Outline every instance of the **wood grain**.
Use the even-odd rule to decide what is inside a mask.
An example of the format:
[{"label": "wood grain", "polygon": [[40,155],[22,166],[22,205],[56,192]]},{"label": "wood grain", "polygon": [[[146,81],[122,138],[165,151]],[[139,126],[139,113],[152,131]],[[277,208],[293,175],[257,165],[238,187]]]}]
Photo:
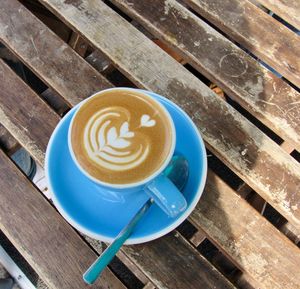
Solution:
[{"label": "wood grain", "polygon": [[124,289],[125,287],[109,270],[105,270],[103,276],[92,286],[85,284],[82,278],[82,274],[89,266],[93,262],[97,256],[69,225],[63,219],[22,173],[21,173],[0,149],[0,193],[1,197],[0,208],[0,228],[39,275],[40,275],[50,288],[70,289],[97,288],[109,289],[113,288]]},{"label": "wood grain", "polygon": [[299,51],[300,41],[298,36],[293,32],[256,6],[246,0],[183,0],[202,16],[212,23],[250,51],[272,67],[278,72],[297,86],[300,87],[300,62],[296,60],[300,58],[300,49]]},{"label": "wood grain", "polygon": [[[148,271],[148,276],[154,284],[163,283],[158,287],[175,288],[193,288],[197,289],[202,288],[231,288],[234,286],[229,283],[225,283],[221,274],[220,275],[216,269],[213,273],[211,270],[211,264],[207,262],[206,266],[199,266],[202,262],[202,256],[178,233],[173,232],[161,238],[153,241],[148,245],[141,244],[143,245],[127,246],[122,250],[139,265],[141,264],[148,268],[156,267],[160,269],[155,272]],[[172,267],[171,274],[165,264]]]},{"label": "wood grain", "polygon": [[240,269],[248,274],[259,283],[259,288],[292,288],[298,288],[300,283],[299,267],[300,261],[300,249],[295,246],[291,241],[284,236],[243,199],[239,196],[223,181],[213,173],[209,171],[207,183],[204,194],[196,208],[192,213],[190,219],[195,226],[202,229],[209,238],[221,249],[225,252]]},{"label": "wood grain", "polygon": [[[42,166],[44,162],[44,154],[51,134],[59,120],[59,116],[50,109],[45,102],[41,99],[0,59],[0,85],[1,89],[0,96],[0,122],[14,137],[23,146],[32,154]],[[48,111],[46,119],[40,118],[44,113]],[[33,142],[32,139],[39,139],[39,142]],[[22,113],[27,110],[26,114]]]},{"label": "wood grain", "polygon": [[64,41],[66,42],[70,39],[70,35],[72,32],[72,30],[61,22],[60,20],[55,17],[52,16],[54,15],[41,4],[35,0],[18,0],[26,7],[51,30],[57,35]]},{"label": "wood grain", "polygon": [[[239,248],[230,250],[228,250],[232,248],[228,245],[228,240],[234,240],[232,236],[231,235],[230,227],[230,223],[226,221],[226,216],[229,215],[233,218],[237,218],[236,217],[235,211],[229,210],[228,207],[224,206],[224,209],[222,203],[221,203],[212,208],[211,214],[217,218],[217,221],[219,221],[220,216],[223,216],[223,223],[224,225],[224,221],[227,225],[226,230],[224,230],[224,236],[220,235],[222,237],[220,238],[219,239],[219,243],[223,245],[229,253],[233,255],[233,258],[235,258],[234,252],[237,252],[242,255],[244,259],[247,258],[247,255],[243,256],[243,254],[246,251],[238,250]],[[139,77],[134,74],[132,75],[139,81],[141,87],[145,82],[146,86],[149,82],[149,77],[148,79],[146,73],[142,73]],[[247,270],[249,267],[252,275],[256,276],[256,274],[261,274],[262,270],[257,273],[252,271],[250,269],[252,268],[256,265],[256,261],[255,259],[251,260],[250,258],[249,262],[245,263],[249,266],[248,268],[245,264],[244,266],[244,270]],[[158,282],[156,278],[156,276],[161,276],[162,273],[156,271],[152,272],[149,272],[149,266],[148,269],[145,265],[145,270],[146,274],[152,278],[152,280],[156,280],[156,282]],[[255,247],[255,243],[253,244],[249,241],[250,246],[251,244],[251,249],[256,253],[254,254],[259,254],[261,248],[259,243]],[[232,194],[230,192],[226,191],[226,195],[225,193],[221,196],[231,201],[236,201],[236,199],[232,198]],[[182,72],[183,76],[185,76],[185,79],[189,80],[191,79],[186,76],[190,74],[185,74],[179,69],[183,69],[176,66],[175,65],[176,70],[178,68],[180,72]],[[272,235],[275,231],[274,227],[270,226],[271,230],[266,233]],[[177,90],[171,90],[166,89],[165,91],[167,91],[170,98],[171,98],[172,92]],[[143,256],[149,256],[155,254],[155,253],[151,251],[146,251],[149,252]],[[158,79],[158,83],[159,87],[162,87],[161,80]],[[143,261],[142,257],[141,256],[138,261],[140,265]],[[198,97],[198,95],[202,96],[200,92],[196,90],[195,93]],[[175,100],[180,97],[180,94],[175,94]],[[162,68],[165,69],[164,61],[163,60],[160,64],[162,63]],[[135,37],[139,37],[139,33],[138,35],[134,33],[135,31],[134,29],[133,34]],[[267,266],[262,269],[267,270],[264,272],[268,272],[268,266]],[[145,78],[144,82],[142,82],[141,79],[142,76],[146,77]],[[160,59],[169,59],[166,55]],[[269,273],[273,279],[276,278],[271,275],[275,273],[274,272],[270,273]],[[137,67],[136,69],[138,69],[138,62],[134,62]],[[154,76],[153,75],[151,71],[149,72],[150,76]],[[196,107],[199,107],[199,103],[196,102]],[[205,229],[207,230],[202,229],[205,231],[209,231],[209,227]],[[177,92],[179,92],[183,93],[183,89]],[[171,68],[175,69],[172,63]],[[144,264],[149,261],[147,259],[143,264]],[[154,72],[158,72],[160,70],[154,70]],[[268,277],[266,282],[270,282]],[[199,116],[195,115],[196,119],[198,117],[199,119]],[[217,201],[219,198],[217,195],[216,197]],[[264,138],[264,140],[269,141],[268,139]],[[201,82],[199,87],[203,87],[201,84]],[[151,87],[155,87],[153,83]],[[216,115],[218,115],[217,109],[216,111]],[[142,254],[145,250],[141,250]],[[164,284],[160,284],[161,288]],[[213,222],[216,220],[212,219],[212,223]],[[214,225],[216,226],[219,224],[217,223]],[[212,96],[215,100],[213,93]],[[272,256],[271,254],[269,258],[273,257]],[[153,78],[154,81],[157,78]],[[34,142],[39,140],[33,140]],[[222,194],[222,191],[220,191],[220,194]],[[218,232],[222,232],[220,234],[223,232],[219,230]],[[285,252],[281,252],[285,255]],[[136,260],[139,257],[135,257]],[[150,243],[146,246],[151,245]],[[121,64],[124,66],[123,62]],[[161,78],[163,74],[160,75]],[[195,82],[198,84],[200,82]],[[187,96],[190,97],[190,94]],[[143,57],[141,61],[144,59]],[[174,74],[170,74],[171,76]],[[204,92],[206,91],[204,88]],[[193,103],[191,103],[192,107]],[[130,36],[129,39],[131,39]],[[228,112],[231,113],[231,111]],[[246,206],[248,206],[247,203]],[[217,207],[217,209],[214,208]],[[126,28],[126,23],[125,26]],[[192,83],[193,85],[193,80]],[[198,124],[199,126],[199,121]],[[256,221],[259,222],[261,221]],[[250,228],[251,230],[251,225]]]},{"label": "wood grain", "polygon": [[122,10],[141,23],[153,34],[170,45],[197,69],[214,83],[218,84],[226,93],[276,133],[290,142],[300,151],[300,95],[297,91],[263,67],[246,53],[180,4],[176,1],[168,0],[167,5],[164,1],[156,0],[152,1],[150,6],[147,1],[133,0],[110,0]]},{"label": "wood grain", "polygon": [[299,196],[296,192],[300,190],[300,164],[287,154],[257,128],[221,99],[206,86],[156,45],[100,0],[86,1],[70,0],[63,2],[56,0],[40,0],[60,18],[79,32],[94,46],[102,51],[129,78],[139,86],[159,93],[166,96],[184,109],[191,117],[202,134],[209,149],[213,151],[218,157],[296,227],[300,228],[300,217]]},{"label": "wood grain", "polygon": [[299,0],[256,0],[259,2],[286,21],[287,22],[299,30],[300,30],[300,4]]},{"label": "wood grain", "polygon": [[[75,51],[64,42],[45,25],[28,11],[25,7],[16,0],[2,0],[0,12],[0,39],[9,48],[34,72],[50,87],[55,91],[64,97],[69,104],[74,105],[83,99],[97,91],[110,87],[110,83],[93,68],[80,57],[79,58]],[[77,81],[80,76],[81,82]]]},{"label": "wood grain", "polygon": [[[299,255],[299,251],[282,235],[250,206],[215,175],[210,171],[207,189],[193,214],[191,219],[196,226],[205,232],[216,244],[220,248],[244,271],[250,273],[252,278],[260,280],[261,288],[267,288],[272,283],[276,289],[287,281],[285,277],[280,281],[277,276],[281,276],[281,269],[286,275],[286,272],[295,270]],[[123,248],[122,252],[135,263],[158,288],[199,288],[200,276],[205,280],[207,286],[211,286],[212,278],[217,282],[221,282],[219,275],[209,274],[208,266],[183,239],[172,233],[166,238],[162,238],[144,245]],[[30,106],[27,102],[27,106],[22,108],[22,113],[26,117],[11,121],[15,122],[21,122],[20,129],[16,135],[17,139],[22,139],[25,125],[21,125],[30,113]],[[29,134],[30,144],[34,143],[36,147],[43,147],[38,143],[42,142],[41,138]],[[41,157],[35,150],[32,150],[28,142],[25,146],[37,160]],[[44,121],[49,118],[49,109],[44,108],[44,113],[39,116]],[[287,266],[284,270],[279,266],[275,266],[277,259]],[[275,239],[271,243],[273,247],[260,246],[269,242],[271,235]],[[35,103],[37,95],[31,94],[31,103]],[[13,97],[16,102],[20,101],[21,96],[18,94]],[[226,283],[223,279],[223,285],[216,288],[226,288]],[[20,85],[15,79],[14,84]],[[6,76],[11,77],[6,70]],[[190,287],[178,286],[183,284]],[[206,272],[203,278],[202,271]],[[284,245],[286,250],[281,250]],[[28,131],[34,128],[28,127]],[[264,280],[262,276],[268,276]],[[42,157],[40,163],[44,162]],[[8,86],[9,91],[13,90]],[[194,274],[191,278],[189,274]]]},{"label": "wood grain", "polygon": [[[4,63],[0,62],[0,121],[15,137],[29,152],[40,164],[44,164],[44,158],[47,142],[59,118],[46,104],[7,67]],[[134,246],[129,256],[134,260],[134,256],[140,255],[142,259],[138,263],[139,267],[150,280],[159,288],[183,288],[198,289],[198,283],[202,284],[204,288],[234,288],[234,286],[224,277],[203,257],[197,252],[187,242],[179,241],[175,237],[170,236],[168,240],[171,243],[162,250],[163,239],[158,240],[157,242],[144,245],[142,252],[134,253]],[[184,252],[190,258],[178,257],[170,257],[179,253],[177,252]],[[149,259],[156,257],[151,266]],[[181,260],[180,267],[176,262],[177,258]],[[15,109],[11,112],[11,107],[14,103]],[[6,101],[8,93],[10,101]],[[181,268],[189,268],[188,272]],[[123,252],[127,252],[127,247],[125,247]],[[162,267],[156,265],[158,261]],[[56,237],[52,236],[54,242]],[[193,278],[189,278],[192,273]],[[189,266],[192,262],[193,266]],[[19,91],[23,92],[21,95]]]}]

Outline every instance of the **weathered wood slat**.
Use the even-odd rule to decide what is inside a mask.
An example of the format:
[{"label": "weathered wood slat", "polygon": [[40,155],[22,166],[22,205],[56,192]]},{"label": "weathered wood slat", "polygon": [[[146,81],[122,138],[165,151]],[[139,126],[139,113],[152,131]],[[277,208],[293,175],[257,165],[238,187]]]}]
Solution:
[{"label": "weathered wood slat", "polygon": [[296,60],[300,58],[300,49],[299,51],[300,41],[298,36],[293,32],[256,6],[246,0],[183,0],[187,3],[196,11],[250,51],[272,67],[282,75],[300,88],[300,63]]},{"label": "weathered wood slat", "polygon": [[131,272],[144,284],[146,284],[151,283],[144,273],[143,273],[135,263],[123,253],[124,252],[120,250],[117,255]]},{"label": "weathered wood slat", "polygon": [[[35,25],[34,26],[45,30],[44,35],[47,34],[46,28],[35,20],[31,15],[31,19],[28,15],[21,15],[22,17],[26,16],[27,18],[26,20],[31,23]],[[33,33],[30,30],[25,32],[27,32],[27,34],[22,31],[20,31],[22,34],[23,40],[26,36],[28,41],[29,41],[30,37],[30,33]],[[52,130],[50,129],[49,131],[46,127],[46,130],[42,125],[41,127],[41,123],[36,122],[34,126],[39,127],[44,131],[48,132]],[[26,55],[27,51],[21,51],[21,52],[17,54],[21,57],[26,59]],[[42,155],[41,154],[38,158],[38,159],[42,164],[44,156]],[[9,45],[13,49],[19,50],[18,49],[19,46],[15,45],[17,46]],[[47,55],[53,54],[53,50],[49,50]],[[58,91],[62,94],[64,93],[64,92],[63,88]],[[41,69],[44,67],[40,67],[35,64],[32,64],[37,66],[36,70],[37,69]],[[18,129],[18,128],[14,131],[19,131],[21,135],[23,131]],[[19,30],[16,30],[14,36],[14,38],[19,31]],[[12,12],[16,10],[12,7],[14,9],[10,10],[11,14],[12,14],[14,13]],[[74,93],[76,92],[76,88],[74,87],[72,91]],[[26,135],[26,130],[23,136],[24,138]],[[91,87],[92,85],[89,80],[86,82],[91,84]],[[22,143],[25,145],[29,143],[27,142]],[[12,124],[8,122],[8,125],[12,126]],[[80,73],[85,73],[84,71],[80,71]],[[53,60],[55,64],[56,59],[53,59]],[[33,104],[35,106],[39,106],[34,103]],[[46,138],[46,142],[47,144],[48,138]],[[46,41],[46,42],[49,41],[49,37]],[[54,80],[54,87],[55,85],[56,84]],[[18,13],[21,13],[18,9]],[[45,46],[48,43],[44,43]],[[27,125],[24,127],[28,127],[28,123]],[[56,120],[54,123],[58,122]],[[45,149],[44,145],[43,143],[43,146]],[[43,70],[42,72],[39,73],[43,73]],[[55,48],[55,46],[52,47]],[[71,98],[72,100],[72,95]]]},{"label": "weathered wood slat", "polygon": [[71,0],[64,2],[57,0],[39,0],[68,24],[81,33],[93,45],[98,48],[116,64],[124,74],[139,86],[155,91],[169,98],[182,107],[193,119],[204,138],[209,148],[217,155],[238,175],[292,223],[296,227],[300,228],[300,216],[299,197],[296,192],[300,190],[300,165],[273,142],[229,105],[222,100],[206,86],[173,59],[100,0],[88,1],[79,1]]},{"label": "weathered wood slat", "polygon": [[29,181],[15,166],[0,149],[0,193],[1,197],[0,208],[0,228],[35,270],[40,275],[50,288],[67,288],[65,289],[76,288],[80,289],[87,288],[126,288],[109,270],[105,271],[103,277],[96,282],[92,287],[84,283],[82,276],[82,272],[84,272],[97,256],[88,246],[63,219]]},{"label": "weathered wood slat", "polygon": [[[154,273],[149,271],[148,276],[154,284],[160,284],[161,280],[163,280],[159,287],[175,289],[188,288],[193,288],[197,289],[202,288],[230,288],[234,285],[224,283],[222,275],[215,269],[215,272],[211,272],[211,265],[199,268],[199,263],[201,263],[203,257],[178,233],[173,232],[161,238],[153,241],[148,245],[143,245],[145,244],[124,247],[124,252],[133,259],[136,264],[145,266],[149,268],[156,267],[160,269]],[[173,273],[170,274],[169,270],[165,264],[169,264],[172,268]],[[219,287],[214,287],[217,283]],[[148,249],[151,245],[151,250]],[[153,282],[154,279],[157,282]]]},{"label": "weathered wood slat", "polygon": [[[32,97],[33,93],[31,89],[15,75],[15,74],[0,58],[0,85],[1,89],[0,94],[0,122],[12,135],[23,146],[32,154],[42,166],[44,162],[44,155],[51,133],[60,119],[58,115],[52,111],[42,99],[38,97]],[[48,111],[46,120],[40,117],[44,115],[45,111]],[[39,142],[33,142],[32,139],[39,139]],[[19,99],[14,98],[15,95],[19,96]],[[26,115],[22,112],[28,110]]]},{"label": "weathered wood slat", "polygon": [[299,269],[300,259],[300,249],[295,246],[291,241],[284,236],[243,199],[234,192],[229,186],[213,173],[209,171],[208,179],[204,194],[196,208],[191,215],[190,219],[195,226],[201,228],[213,242],[223,250],[234,262],[239,267],[259,283],[259,288],[294,288],[298,288],[300,281]]},{"label": "weathered wood slat", "polygon": [[236,288],[223,276],[201,255],[177,232],[173,231],[167,235],[151,242],[152,243],[129,246],[125,246],[122,248],[120,253],[123,254],[142,270],[147,277],[157,288],[165,289],[166,288],[175,289],[188,288],[194,289],[203,288]]},{"label": "weathered wood slat", "polygon": [[271,0],[256,0],[259,2],[290,24],[300,30],[300,1],[298,0],[275,0],[277,1]]},{"label": "weathered wood slat", "polygon": [[142,24],[156,36],[167,42],[197,69],[213,82],[218,84],[228,95],[233,96],[236,101],[284,139],[289,140],[300,151],[300,94],[285,82],[270,72],[246,53],[209,26],[183,6],[176,1],[168,0],[167,5],[165,1],[156,0],[152,1],[150,6],[147,1],[133,0],[109,0]]},{"label": "weathered wood slat", "polygon": [[49,28],[59,36],[62,40],[66,42],[70,39],[70,35],[73,31],[68,27],[62,24],[60,20],[53,17],[52,13],[47,10],[43,5],[39,3],[35,0],[21,0],[18,2],[20,2],[26,6],[36,17],[42,20],[42,22],[46,24],[48,28]]},{"label": "weathered wood slat", "polygon": [[[183,288],[198,289],[200,284],[205,288],[234,288],[234,286],[224,277],[203,257],[198,253],[187,243],[171,234],[168,239],[169,243],[167,247],[163,238],[145,245],[141,245],[142,250],[136,253],[133,246],[130,251],[127,246],[122,249],[128,257],[135,260],[137,254],[141,255],[141,259],[138,263],[139,267],[152,282],[159,288]],[[37,95],[2,62],[0,60],[0,102],[1,108],[0,121],[25,147],[39,163],[43,164],[46,144],[59,118]],[[176,257],[181,260],[180,267],[176,262],[177,258],[173,257],[180,251],[190,258]],[[18,113],[10,112],[13,103],[18,110]],[[151,266],[149,259],[155,256],[155,260]],[[158,261],[163,268],[156,266]],[[8,94],[10,101],[6,101]],[[164,250],[160,250],[162,246],[165,246]],[[189,268],[189,270],[182,270],[182,268]],[[27,141],[23,141],[25,135]],[[192,273],[193,278],[189,278]],[[33,116],[33,107],[35,112]],[[22,94],[18,93],[22,90]]]},{"label": "weathered wood slat", "polygon": [[[28,66],[50,87],[59,94],[63,94],[67,102],[72,105],[76,104],[81,100],[97,91],[112,86],[109,82],[87,63],[82,58],[78,57],[77,53],[63,41],[39,20],[35,17],[21,4],[16,0],[2,0],[0,12],[0,39]],[[77,80],[80,77],[82,81],[79,84]]]},{"label": "weathered wood slat", "polygon": [[[276,229],[265,221],[262,216],[257,217],[257,213],[253,213],[253,209],[224,184],[220,185],[220,179],[210,172],[209,178],[208,187],[196,210],[192,216],[192,221],[214,240],[216,244],[226,252],[229,257],[245,271],[250,272],[252,277],[261,280],[262,288],[267,288],[271,284],[277,284],[282,268],[279,266],[273,266],[278,258],[287,265],[287,270],[293,270],[292,266],[298,259],[299,250],[296,254],[294,247],[290,245],[284,236],[280,235]],[[170,234],[167,238],[167,242],[163,238],[145,245],[124,248],[123,252],[140,267],[150,280],[159,288],[168,285],[167,288],[199,288],[199,277],[204,278],[210,284],[211,280],[209,276],[198,275],[199,271],[208,269],[199,267],[202,261],[198,258],[190,260],[187,256],[193,256],[192,250],[188,247],[182,239]],[[16,138],[20,135],[21,139],[23,132],[26,133],[24,119],[27,119],[30,112],[30,107],[27,101],[27,106],[22,107],[22,114],[26,117],[11,121],[17,121],[21,122],[20,129],[17,133]],[[274,236],[276,242],[272,242],[272,249],[276,253],[265,256],[261,242],[265,243],[265,237],[268,241],[269,236]],[[258,234],[259,242],[252,240],[252,234],[256,235],[257,230],[253,230],[252,224],[259,224],[263,223]],[[49,119],[49,109],[45,105],[43,115],[40,115],[41,120]],[[41,142],[41,138],[35,136],[29,140],[38,147],[43,147],[37,143]],[[15,93],[10,95],[18,103],[22,96]],[[33,150],[31,153],[38,159],[42,157]],[[31,103],[35,103],[36,95],[31,95]],[[291,254],[295,256],[287,262],[284,257],[290,257]],[[192,270],[197,270],[193,274],[193,278],[188,277]],[[258,271],[253,270],[260,264],[263,264]],[[179,287],[178,283],[188,285],[189,287]],[[260,278],[264,275],[268,276],[265,281]],[[286,246],[285,250],[281,250],[282,243]],[[179,251],[183,252],[181,257],[177,256]],[[13,91],[9,86],[6,86],[6,90]],[[4,72],[7,77],[11,77],[7,71]],[[238,241],[237,245],[233,246],[234,240]],[[27,144],[26,148],[30,151],[31,147]],[[1,85],[0,81],[0,89],[5,89]],[[282,279],[281,286],[286,279]],[[31,130],[34,128],[28,127],[27,130]],[[235,227],[232,229],[231,221]],[[178,266],[178,261],[180,261],[181,266]],[[43,158],[39,161],[43,163]],[[157,266],[158,262],[162,266]],[[172,275],[176,273],[176,278]],[[171,244],[177,244],[173,247]],[[239,206],[236,208],[231,206]],[[172,280],[170,276],[174,277]]]},{"label": "weathered wood slat", "polygon": [[[226,237],[225,240],[227,240],[227,238],[230,239],[230,235],[229,237]],[[226,213],[230,214],[230,211],[227,212],[226,210]],[[154,276],[153,278],[153,275],[151,275],[153,279],[154,278],[156,277]],[[219,211],[221,212],[217,212],[220,213],[222,214],[222,211]],[[212,217],[212,222],[214,220]],[[229,196],[231,195],[229,194],[228,194]],[[226,197],[228,197],[227,194]],[[232,211],[231,213],[233,213]],[[269,232],[268,233],[269,235]],[[272,235],[272,232],[271,233]]]}]

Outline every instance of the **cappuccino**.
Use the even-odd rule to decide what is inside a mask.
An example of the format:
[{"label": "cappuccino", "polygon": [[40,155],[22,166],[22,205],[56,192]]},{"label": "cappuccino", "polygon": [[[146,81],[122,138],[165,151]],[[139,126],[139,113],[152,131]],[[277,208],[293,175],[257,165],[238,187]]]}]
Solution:
[{"label": "cappuccino", "polygon": [[173,152],[174,140],[175,138],[173,124],[168,113],[161,104],[147,95],[138,91],[122,89],[106,90],[94,95],[80,106],[71,123],[70,138],[73,153],[80,167],[89,175],[101,182],[109,184],[132,184],[140,182],[154,174],[162,167]]}]

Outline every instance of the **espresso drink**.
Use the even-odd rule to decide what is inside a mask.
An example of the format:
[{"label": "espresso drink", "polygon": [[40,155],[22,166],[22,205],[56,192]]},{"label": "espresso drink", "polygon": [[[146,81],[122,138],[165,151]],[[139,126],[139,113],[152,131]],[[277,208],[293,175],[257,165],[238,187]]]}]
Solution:
[{"label": "espresso drink", "polygon": [[94,96],[80,107],[73,120],[71,130],[71,146],[76,159],[80,166],[91,176],[100,181],[111,184],[130,184],[142,181],[160,169],[170,155],[173,144],[173,126],[165,110],[155,101],[150,97],[141,93],[123,89],[102,92]]}]

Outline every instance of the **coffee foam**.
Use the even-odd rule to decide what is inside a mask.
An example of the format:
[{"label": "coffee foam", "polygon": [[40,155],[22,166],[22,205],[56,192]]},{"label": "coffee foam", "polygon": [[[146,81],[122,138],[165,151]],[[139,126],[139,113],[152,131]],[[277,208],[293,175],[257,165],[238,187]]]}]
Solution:
[{"label": "coffee foam", "polygon": [[118,184],[126,184],[138,182],[153,174],[163,164],[171,149],[172,145],[172,126],[164,110],[154,101],[150,98],[138,93],[134,93],[124,90],[111,90],[97,95],[82,105],[76,114],[72,124],[71,135],[72,148],[75,156],[81,167],[91,176],[105,183]]},{"label": "coffee foam", "polygon": [[[122,107],[115,106],[108,108],[104,108],[93,115],[89,120],[84,130],[84,145],[90,159],[104,168],[115,171],[125,171],[136,167],[139,165],[145,160],[149,153],[149,140],[146,138],[137,137],[139,127],[135,129],[135,132],[129,130],[129,124],[127,120],[130,116],[130,112]],[[155,125],[154,119],[144,123],[142,123],[143,118],[149,118],[148,114],[141,117],[141,122],[140,127],[147,125]]]}]

